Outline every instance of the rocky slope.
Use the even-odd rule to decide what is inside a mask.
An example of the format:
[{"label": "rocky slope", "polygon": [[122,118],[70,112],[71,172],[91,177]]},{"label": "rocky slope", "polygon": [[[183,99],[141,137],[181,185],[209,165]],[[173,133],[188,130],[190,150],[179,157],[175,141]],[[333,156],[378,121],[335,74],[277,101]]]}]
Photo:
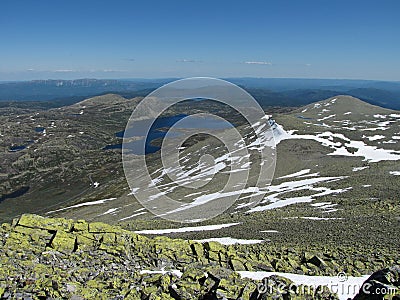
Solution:
[{"label": "rocky slope", "polygon": [[[273,258],[270,253],[244,253],[232,246],[226,247],[216,242],[200,243],[182,240],[175,240],[163,237],[150,239],[119,228],[101,223],[88,223],[81,221],[45,218],[34,215],[25,215],[11,224],[3,224],[1,228],[0,295],[4,299],[47,299],[51,298],[102,299],[261,299],[263,293],[257,289],[258,282],[242,278],[234,271],[260,269],[274,269],[271,264],[276,265],[280,263],[278,258]],[[277,299],[288,299],[285,297],[277,289],[278,284],[289,287],[291,282],[287,279],[275,275],[268,279],[275,285],[275,290],[268,295],[268,299],[275,295]],[[325,289],[320,293],[314,295],[312,290],[308,295],[294,294],[290,299],[337,299],[334,295]],[[300,261],[296,261],[296,255],[288,250],[286,259],[291,266],[305,269],[307,264],[301,265]],[[314,256],[309,258],[309,264],[313,264],[316,269],[326,263]]]},{"label": "rocky slope", "polygon": [[[35,215],[24,215],[10,224],[6,223],[1,226],[0,235],[0,298],[5,299],[138,299],[338,299],[326,286],[314,290],[302,289],[288,279],[274,275],[259,281],[242,278],[238,272],[246,270],[278,270],[285,265],[287,269],[300,274],[311,269],[318,270],[340,269],[335,255],[321,257],[308,253],[296,253],[295,249],[277,250],[273,246],[246,251],[238,246],[224,246],[215,242],[198,243],[198,242],[160,237],[151,239],[120,228],[102,223],[89,223],[58,218],[45,218]],[[268,282],[269,289],[262,289],[262,282]],[[398,271],[396,280],[393,284],[398,286]]]}]

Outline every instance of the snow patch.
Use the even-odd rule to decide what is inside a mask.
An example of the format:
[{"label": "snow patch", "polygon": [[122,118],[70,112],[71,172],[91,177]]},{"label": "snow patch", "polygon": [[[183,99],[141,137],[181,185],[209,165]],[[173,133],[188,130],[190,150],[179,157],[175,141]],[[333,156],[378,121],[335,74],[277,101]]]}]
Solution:
[{"label": "snow patch", "polygon": [[351,170],[354,172],[360,171],[365,169],[369,168],[369,166],[366,166],[362,167],[355,167]]},{"label": "snow patch", "polygon": [[[346,191],[351,188],[341,189],[336,189],[336,190],[325,187],[315,187],[312,185],[324,182],[330,182],[342,179],[344,177],[319,177],[317,178],[312,178],[294,181],[284,182],[278,185],[272,185],[268,187],[268,192],[272,193],[264,198],[259,204],[263,204],[269,202],[267,205],[261,205],[251,208],[248,213],[268,210],[279,208],[298,203],[306,203],[314,201],[316,197],[326,196],[326,195],[342,193]],[[300,191],[305,190],[317,192],[312,195],[295,197],[282,199],[280,195],[289,192],[296,191]]]},{"label": "snow patch", "polygon": [[103,204],[109,201],[115,200],[118,198],[107,198],[109,199],[105,199],[88,202],[81,203],[76,205],[70,206],[63,208],[47,212],[46,214],[62,211],[73,208],[77,208],[87,206],[89,206]]},{"label": "snow patch", "polygon": [[127,217],[125,217],[119,220],[120,221],[122,221],[133,218],[134,217],[148,213],[146,212],[138,212],[140,213],[136,213]]},{"label": "snow patch", "polygon": [[265,240],[247,239],[238,239],[230,237],[223,237],[219,238],[211,238],[200,240],[196,240],[194,241],[202,243],[207,242],[209,242],[213,241],[218,242],[224,245],[244,244],[256,244],[265,242]]},{"label": "snow patch", "polygon": [[301,217],[302,219],[313,220],[341,220],[344,218],[335,218],[319,217]]},{"label": "snow patch", "polygon": [[331,114],[333,115],[330,115],[326,117],[319,119],[317,120],[320,121],[326,120],[332,118],[336,116],[336,114]]},{"label": "snow patch", "polygon": [[167,229],[149,230],[145,230],[135,231],[135,233],[140,234],[160,234],[179,233],[190,232],[203,231],[207,231],[216,230],[229,227],[234,226],[241,224],[242,223],[228,223],[226,224],[209,225],[201,226],[186,227],[176,228]]},{"label": "snow patch", "polygon": [[[400,151],[383,149],[375,146],[370,146],[361,141],[355,141],[351,140],[342,134],[326,132],[315,135],[307,134],[309,135],[298,135],[287,132],[282,128],[284,127],[278,125],[274,133],[275,140],[277,144],[283,140],[292,139],[299,139],[314,140],[320,143],[324,146],[329,147],[335,151],[327,155],[331,155],[359,157],[364,157],[366,161],[376,162],[388,160],[400,160]],[[344,144],[341,141],[333,142],[333,136],[348,142]],[[356,148],[355,152],[349,152],[346,148]]]},{"label": "snow patch", "polygon": [[117,208],[113,208],[109,209],[105,212],[102,214],[101,213],[101,217],[103,215],[111,214],[119,210],[121,207]]},{"label": "snow patch", "polygon": [[385,138],[385,136],[383,135],[365,136],[364,134],[363,138],[367,138],[369,141],[373,141],[378,140]]},{"label": "snow patch", "polygon": [[282,176],[276,179],[282,179],[287,178],[296,177],[307,174],[312,170],[309,169],[305,169],[288,175]]}]

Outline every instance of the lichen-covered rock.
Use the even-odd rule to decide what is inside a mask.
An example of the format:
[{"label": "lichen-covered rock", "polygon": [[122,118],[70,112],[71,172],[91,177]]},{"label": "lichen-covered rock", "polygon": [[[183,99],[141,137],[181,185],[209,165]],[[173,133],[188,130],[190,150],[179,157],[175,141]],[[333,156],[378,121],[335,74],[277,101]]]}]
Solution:
[{"label": "lichen-covered rock", "polygon": [[320,268],[324,268],[326,265],[325,261],[321,258],[317,256],[314,256],[308,260],[308,263],[310,263]]},{"label": "lichen-covered rock", "polygon": [[237,259],[231,259],[230,262],[230,264],[233,270],[236,271],[245,271],[247,270],[245,266],[245,263],[241,261],[243,260]]},{"label": "lichen-covered rock", "polygon": [[94,233],[121,233],[123,230],[121,228],[103,223],[98,222],[94,222],[89,224],[89,232]]},{"label": "lichen-covered rock", "polygon": [[18,221],[17,225],[25,227],[36,228],[55,231],[58,230],[62,230],[67,232],[71,231],[73,220],[68,220],[60,218],[45,218],[37,215],[27,214],[23,214]]},{"label": "lichen-covered rock", "polygon": [[191,243],[191,247],[194,255],[198,258],[200,259],[204,257],[204,248],[202,244],[200,243],[193,242],[195,243]]},{"label": "lichen-covered rock", "polygon": [[204,248],[208,251],[216,252],[216,253],[220,252],[224,252],[226,251],[224,247],[219,243],[214,241],[209,241],[211,242],[205,242],[204,244]]},{"label": "lichen-covered rock", "polygon": [[[259,289],[262,282],[243,278],[235,271],[252,270],[275,270],[291,272],[301,271],[308,274],[322,272],[320,266],[326,257],[321,257],[321,263],[312,258],[316,255],[296,255],[294,250],[278,250],[265,246],[261,249],[248,251],[236,246],[225,246],[215,242],[202,243],[165,237],[148,238],[120,228],[102,223],[88,223],[83,220],[76,221],[57,218],[48,218],[32,215],[24,215],[10,224],[2,224],[0,232],[0,297],[7,299],[145,299],[273,299],[290,299],[276,293],[268,294]],[[324,291],[323,297],[312,293],[304,295],[287,292],[291,299],[336,299],[334,295],[328,291]],[[288,281],[284,278],[274,276],[267,279],[274,286]],[[332,260],[327,256],[326,268],[332,265]]]},{"label": "lichen-covered rock", "polygon": [[76,238],[74,235],[58,230],[60,231],[57,231],[54,237],[51,242],[50,246],[54,249],[61,252],[68,253],[69,253],[73,252],[75,248]]},{"label": "lichen-covered rock", "polygon": [[400,299],[400,266],[393,266],[388,268],[378,271],[372,274],[363,284],[358,294],[354,298],[354,300],[371,300],[396,299]]},{"label": "lichen-covered rock", "polygon": [[80,231],[87,232],[89,228],[87,222],[84,220],[79,220],[73,224],[73,230],[76,231]]},{"label": "lichen-covered rock", "polygon": [[93,234],[86,232],[80,232],[80,233],[76,235],[77,250],[84,250],[88,248],[92,248],[98,242],[96,238]]}]

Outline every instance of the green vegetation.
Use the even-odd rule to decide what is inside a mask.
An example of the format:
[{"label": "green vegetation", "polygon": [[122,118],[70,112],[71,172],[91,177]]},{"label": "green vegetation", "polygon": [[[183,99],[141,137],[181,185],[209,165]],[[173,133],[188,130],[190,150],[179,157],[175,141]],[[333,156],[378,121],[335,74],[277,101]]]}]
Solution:
[{"label": "green vegetation", "polygon": [[[274,271],[307,275],[335,275],[340,272],[359,277],[400,263],[399,246],[400,207],[398,200],[399,177],[392,174],[400,168],[399,161],[368,162],[362,157],[328,155],[334,150],[312,139],[290,139],[279,142],[276,171],[272,186],[312,178],[335,178],[278,193],[278,199],[313,197],[316,191],[337,190],[337,193],[327,193],[307,202],[251,213],[245,208],[232,207],[216,218],[188,226],[239,223],[219,230],[172,233],[162,236],[140,236],[132,231],[147,229],[178,228],[184,226],[155,217],[146,211],[129,218],[133,214],[143,208],[130,193],[123,174],[120,150],[102,150],[104,146],[122,142],[114,133],[124,129],[126,120],[140,99],[126,99],[113,94],[89,99],[71,106],[43,111],[29,111],[18,107],[10,114],[1,115],[0,178],[1,204],[0,219],[9,221],[25,212],[33,212],[61,218],[45,218],[33,215],[23,215],[0,229],[0,294],[5,298],[45,298],[106,299],[122,297],[134,299],[217,299],[225,296],[229,299],[254,299],[258,282],[242,278],[236,271]],[[384,149],[399,151],[400,144],[392,141],[393,136],[400,136],[397,112],[372,106],[350,97],[340,96],[334,106],[330,99],[295,110],[282,110],[273,117],[286,130],[296,130],[293,134],[314,136],[328,131],[333,134],[330,141],[352,153],[358,151],[340,136]],[[188,158],[184,167],[189,170],[204,153],[221,157],[227,151],[216,138],[198,135],[187,140],[179,156]],[[205,101],[200,104],[184,102],[165,114],[211,111],[229,119],[250,142],[254,139],[242,119],[229,108],[216,105],[213,101]],[[216,242],[201,243],[194,241],[221,237],[264,240],[260,244],[224,246]],[[155,178],[162,172],[159,152],[146,156],[150,171]],[[220,189],[228,175],[222,172],[203,188],[209,192]],[[255,185],[257,166],[251,169],[247,186]],[[310,170],[304,177],[279,178],[305,169]],[[83,205],[73,208],[66,207],[103,199],[101,205]],[[311,204],[327,203],[334,209],[329,212]],[[177,188],[170,194],[182,199],[186,193]],[[255,150],[250,152],[250,159],[256,166],[259,159]],[[319,299],[337,299],[326,290]],[[29,186],[25,194],[13,197],[13,193]],[[273,283],[288,282],[285,278],[272,277]],[[26,149],[11,151],[11,146],[26,145]],[[305,299],[310,295],[292,295],[290,299]],[[397,273],[391,269],[385,273],[396,279]],[[171,271],[151,274],[144,271]],[[44,127],[46,131],[42,132],[35,127]],[[152,114],[152,107],[148,107],[147,113]],[[371,135],[380,137],[370,140]]]},{"label": "green vegetation", "polygon": [[[334,256],[320,258],[310,253],[296,253],[292,248],[279,254],[275,248],[253,249],[246,253],[240,247],[226,246],[213,242],[202,244],[190,241],[161,237],[150,239],[119,228],[102,223],[45,218],[33,215],[23,215],[20,219],[14,220],[12,225],[3,223],[0,232],[0,242],[2,246],[0,253],[0,298],[24,298],[40,299],[44,297],[84,299],[108,299],[118,297],[128,299],[216,299],[224,296],[229,299],[252,299],[263,295],[257,289],[257,282],[242,278],[234,271],[249,270],[295,270],[300,273],[329,273],[338,268]],[[292,293],[292,299],[302,299],[307,296],[316,299],[337,299],[326,288],[323,293],[305,295]],[[290,280],[277,276],[272,276],[269,280],[277,285],[282,282],[289,288]],[[286,299],[277,290],[267,296],[275,299]]]},{"label": "green vegetation", "polygon": [[[230,299],[285,299],[290,294],[290,299],[338,299],[327,289],[318,292],[311,290],[306,294],[301,294],[302,288],[298,287],[298,293],[287,290],[269,290],[267,294],[257,289],[259,282],[240,277],[236,271],[275,271],[311,275],[335,275],[341,272],[356,275],[364,274],[367,270],[378,269],[383,265],[395,263],[377,249],[367,258],[360,254],[361,249],[339,248],[330,250],[327,246],[319,251],[311,245],[305,249],[281,247],[267,243],[249,246],[238,245],[224,246],[216,242],[197,243],[193,241],[164,237],[148,238],[117,227],[102,223],[88,223],[82,220],[77,221],[58,218],[45,218],[34,215],[24,215],[17,219],[13,220],[12,224],[4,223],[0,230],[0,296],[4,299],[26,298],[37,299],[47,298],[108,299],[121,297],[125,299],[219,299],[224,297]],[[293,283],[288,279],[277,276],[270,276],[267,281],[275,287],[293,287]],[[397,269],[391,269],[394,275],[398,277]]]}]

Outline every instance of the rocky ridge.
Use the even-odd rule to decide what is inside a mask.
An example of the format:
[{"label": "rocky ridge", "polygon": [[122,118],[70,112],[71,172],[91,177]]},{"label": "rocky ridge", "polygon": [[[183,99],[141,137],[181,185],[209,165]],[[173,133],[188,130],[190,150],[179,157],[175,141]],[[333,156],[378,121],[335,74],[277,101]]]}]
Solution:
[{"label": "rocky ridge", "polygon": [[264,290],[260,289],[261,282],[241,277],[236,271],[283,271],[301,274],[327,274],[337,272],[341,269],[333,254],[320,256],[306,252],[299,253],[292,249],[278,250],[271,247],[245,249],[235,245],[225,246],[215,242],[200,242],[162,237],[148,238],[123,229],[119,227],[97,222],[89,223],[83,220],[76,221],[59,218],[46,218],[35,215],[23,215],[10,224],[6,223],[0,227],[0,299],[184,299],[339,299],[324,286],[319,290],[293,289],[294,284],[288,279],[278,276],[268,276],[268,282],[272,289]]},{"label": "rocky ridge", "polygon": [[[233,246],[224,246],[214,241],[202,244],[197,242],[159,237],[151,239],[113,226],[101,223],[89,223],[58,218],[45,218],[34,215],[22,215],[19,219],[15,219],[12,224],[3,223],[0,233],[0,242],[2,246],[0,252],[0,296],[4,299],[51,299],[58,298],[81,299],[262,299],[264,293],[257,288],[259,282],[243,278],[235,271],[241,270],[266,269],[274,270],[280,262],[268,254],[259,253],[259,258],[253,253],[249,253],[247,258]],[[277,276],[273,276],[268,279],[276,289],[269,291],[268,299],[287,299],[285,295],[291,295],[289,299],[337,299],[328,289],[314,294],[314,290],[307,295],[295,294],[287,290],[282,292],[277,289],[278,285],[290,287],[290,280]],[[299,262],[289,259],[289,263],[298,266]],[[316,257],[315,264],[323,264]]]}]

